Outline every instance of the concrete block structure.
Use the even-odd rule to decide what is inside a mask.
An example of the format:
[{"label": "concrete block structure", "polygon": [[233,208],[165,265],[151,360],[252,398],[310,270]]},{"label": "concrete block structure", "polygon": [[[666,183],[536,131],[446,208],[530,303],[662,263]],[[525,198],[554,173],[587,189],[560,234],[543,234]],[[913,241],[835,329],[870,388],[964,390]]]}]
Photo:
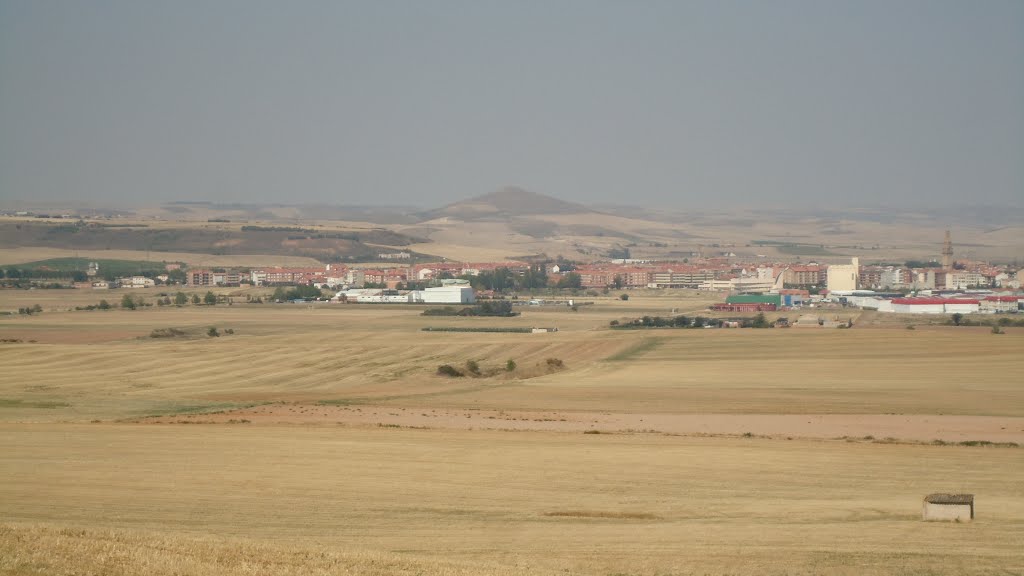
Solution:
[{"label": "concrete block structure", "polygon": [[847,265],[829,265],[827,272],[827,287],[830,292],[851,292],[857,290],[859,282],[859,262],[858,258],[853,258],[851,264]]},{"label": "concrete block structure", "polygon": [[971,522],[974,518],[974,494],[955,494],[935,493],[925,497],[923,503],[922,520],[930,521]]}]

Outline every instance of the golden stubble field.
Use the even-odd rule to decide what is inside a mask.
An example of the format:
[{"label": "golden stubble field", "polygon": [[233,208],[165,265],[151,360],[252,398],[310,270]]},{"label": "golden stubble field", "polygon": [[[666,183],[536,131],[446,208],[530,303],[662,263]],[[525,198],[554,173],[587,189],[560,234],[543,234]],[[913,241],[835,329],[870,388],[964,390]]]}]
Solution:
[{"label": "golden stubble field", "polygon": [[[136,311],[63,311],[55,304],[38,316],[0,316],[0,336],[23,342],[0,344],[0,519],[0,573],[191,574],[892,574],[1016,573],[1024,569],[1024,448],[932,445],[929,438],[1018,441],[1024,432],[1024,330],[996,336],[983,329],[721,330],[609,331],[608,320],[703,307],[685,292],[649,297],[637,291],[628,302],[603,297],[577,311],[528,308],[515,319],[427,318],[403,306],[285,305],[148,308]],[[975,492],[979,519],[970,525],[920,523],[920,499],[934,491]],[[423,333],[423,326],[493,326],[559,326],[550,334]],[[477,360],[485,377],[445,378],[435,374],[438,364],[462,365]],[[173,327],[186,331],[184,338],[149,339],[150,330]],[[21,304],[24,293],[0,293],[0,309]],[[857,437],[840,438],[836,422],[856,423]],[[218,338],[204,336],[209,326],[236,331]],[[928,421],[931,428],[916,437],[907,430]],[[547,358],[562,359],[565,369],[548,370]],[[888,432],[886,421],[901,418],[909,422]],[[704,434],[693,422],[717,423]]]}]

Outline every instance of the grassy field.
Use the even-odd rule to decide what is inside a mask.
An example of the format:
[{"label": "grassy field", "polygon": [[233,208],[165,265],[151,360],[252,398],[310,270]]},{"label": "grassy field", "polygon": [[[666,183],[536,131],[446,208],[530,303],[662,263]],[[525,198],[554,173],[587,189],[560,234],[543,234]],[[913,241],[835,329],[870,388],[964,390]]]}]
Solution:
[{"label": "grassy field", "polygon": [[[455,428],[439,422],[426,427],[341,419],[365,408],[394,414],[487,411],[525,420],[555,413],[655,415],[663,422],[690,414],[773,415],[931,415],[998,416],[1024,429],[1024,329],[996,336],[983,328],[924,327],[914,331],[869,327],[846,330],[608,330],[609,320],[701,310],[713,298],[685,292],[634,292],[627,302],[605,295],[575,312],[566,307],[527,307],[515,318],[422,317],[418,307],[329,304],[146,308],[134,311],[66,311],[102,297],[90,291],[0,291],[0,311],[41,302],[43,314],[0,316],[0,344],[0,574],[626,574],[1003,574],[1023,571],[1024,449],[777,437],[715,436]],[[920,498],[935,491],[970,492],[978,495],[978,520],[970,525],[920,523]],[[327,419],[289,423],[247,420],[231,411],[251,405],[304,414],[320,407]],[[557,326],[560,332],[544,334],[425,333],[422,326]],[[437,375],[438,364],[463,365],[477,361],[485,377],[448,378]],[[181,329],[181,338],[149,338],[153,329]],[[548,358],[561,359],[564,369],[549,369]],[[113,303],[122,290],[102,295]],[[211,325],[223,336],[205,335]]]},{"label": "grassy field", "polygon": [[[13,538],[34,533],[24,525],[55,525],[76,530],[128,532],[119,555],[84,534],[110,562],[125,563],[125,573],[144,573],[154,560],[177,558],[205,566],[208,573],[242,573],[244,562],[286,562],[293,549],[308,550],[308,567],[318,567],[320,552],[381,554],[391,562],[429,565],[448,562],[515,567],[519,573],[642,574],[766,574],[1013,573],[1023,569],[1024,511],[1024,459],[1001,450],[920,446],[848,445],[793,440],[683,438],[643,435],[603,435],[322,428],[99,425],[0,426],[0,437],[7,448],[0,456],[0,511],[11,530],[0,533],[0,546],[23,549],[6,557],[30,556]],[[969,490],[979,495],[979,520],[969,525],[921,523],[920,497],[933,490]],[[251,560],[237,550],[237,539],[290,551],[280,556],[271,549]],[[48,558],[3,568],[18,575],[46,563],[75,565],[75,558]],[[216,535],[216,542],[196,555],[191,538]],[[156,540],[129,554],[132,537]],[[346,573],[341,565],[323,573]]]}]

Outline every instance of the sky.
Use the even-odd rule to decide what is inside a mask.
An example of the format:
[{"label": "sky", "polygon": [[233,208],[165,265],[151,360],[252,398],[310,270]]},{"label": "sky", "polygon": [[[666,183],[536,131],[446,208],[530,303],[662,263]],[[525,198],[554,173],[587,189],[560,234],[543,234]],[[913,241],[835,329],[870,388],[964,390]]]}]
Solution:
[{"label": "sky", "polygon": [[1018,0],[698,1],[672,0],[408,0],[322,1],[203,0],[0,0],[0,209],[5,200],[76,201],[103,204],[145,205],[176,200],[266,203],[392,204],[434,207],[511,185],[572,201],[669,207],[946,205],[961,203],[1024,205],[1024,3]]}]

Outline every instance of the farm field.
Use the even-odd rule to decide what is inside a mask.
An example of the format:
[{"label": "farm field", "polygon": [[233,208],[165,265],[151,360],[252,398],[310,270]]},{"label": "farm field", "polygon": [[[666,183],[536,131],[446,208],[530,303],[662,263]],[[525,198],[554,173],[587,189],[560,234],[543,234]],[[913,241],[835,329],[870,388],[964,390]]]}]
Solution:
[{"label": "farm field", "polygon": [[[633,291],[628,302],[604,295],[574,312],[567,307],[522,307],[518,318],[422,317],[417,306],[244,304],[245,292],[230,292],[237,304],[96,311],[67,310],[105,298],[114,303],[124,291],[0,291],[0,311],[42,302],[43,314],[0,316],[0,345],[0,560],[2,574],[83,572],[119,574],[738,574],[986,574],[1024,571],[1024,488],[1017,479],[1024,475],[1024,329],[993,336],[987,329],[934,326],[913,330],[855,326],[847,330],[608,330],[610,320],[702,310],[712,299],[690,293]],[[920,498],[939,491],[976,493],[979,519],[970,525],[921,523]],[[424,327],[559,327],[559,332],[539,334],[421,332]],[[469,375],[450,379],[436,374],[445,363]],[[151,331],[180,329],[179,337],[150,338]],[[467,361],[476,361],[480,375],[469,374]]]},{"label": "farm field", "polygon": [[[1013,573],[1023,569],[1024,509],[1024,461],[1015,449],[857,444],[736,438],[684,438],[653,435],[591,435],[558,433],[199,425],[3,425],[0,434],[6,449],[0,456],[0,506],[5,526],[0,532],[0,567],[8,573],[25,574],[77,567],[83,557],[101,573],[208,573],[301,573],[303,566],[329,574],[357,573],[676,574],[770,574]],[[969,490],[979,494],[978,521],[970,524],[921,523],[920,498],[933,490]],[[334,563],[326,555],[364,555]]]}]

